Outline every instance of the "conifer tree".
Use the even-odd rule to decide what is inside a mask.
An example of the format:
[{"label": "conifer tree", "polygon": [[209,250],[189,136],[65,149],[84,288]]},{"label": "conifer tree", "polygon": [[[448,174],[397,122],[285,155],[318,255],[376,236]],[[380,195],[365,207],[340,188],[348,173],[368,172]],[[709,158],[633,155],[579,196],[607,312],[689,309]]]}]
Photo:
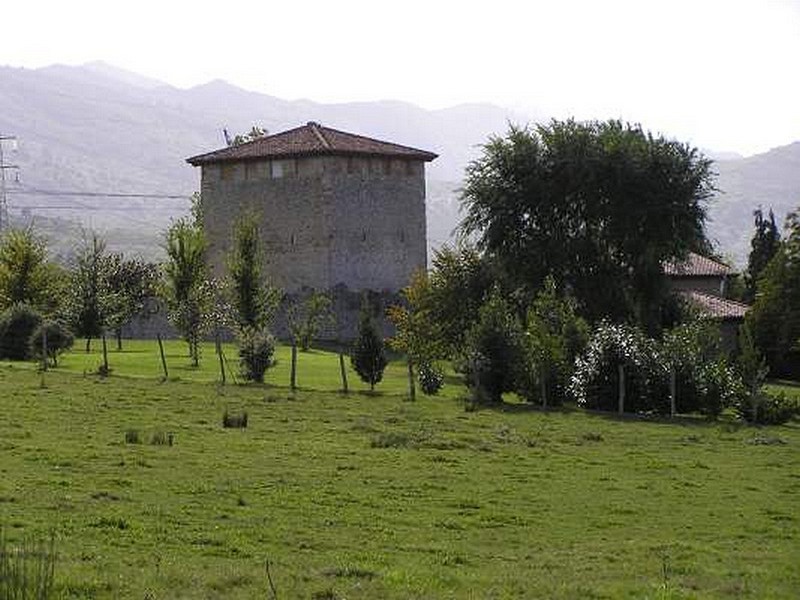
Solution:
[{"label": "conifer tree", "polygon": [[351,364],[361,380],[370,385],[370,389],[374,391],[375,384],[379,383],[382,379],[385,368],[387,364],[387,359],[383,341],[378,331],[371,314],[367,301],[362,304],[357,338],[354,343],[351,355]]}]

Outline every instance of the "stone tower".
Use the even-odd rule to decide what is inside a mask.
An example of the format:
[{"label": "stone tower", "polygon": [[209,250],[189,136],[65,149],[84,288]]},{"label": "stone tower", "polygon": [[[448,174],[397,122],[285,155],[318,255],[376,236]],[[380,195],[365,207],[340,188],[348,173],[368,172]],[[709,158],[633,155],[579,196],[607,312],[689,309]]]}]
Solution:
[{"label": "stone tower", "polygon": [[201,188],[203,219],[209,245],[209,261],[215,275],[222,275],[231,243],[233,227],[239,215],[248,212],[256,215],[260,223],[261,239],[267,260],[266,269],[272,282],[289,294],[309,288],[321,291],[345,287],[349,290],[397,291],[406,285],[413,271],[426,268],[425,163],[437,157],[430,152],[340,131],[311,122],[304,126],[187,159],[189,163],[202,169]]}]

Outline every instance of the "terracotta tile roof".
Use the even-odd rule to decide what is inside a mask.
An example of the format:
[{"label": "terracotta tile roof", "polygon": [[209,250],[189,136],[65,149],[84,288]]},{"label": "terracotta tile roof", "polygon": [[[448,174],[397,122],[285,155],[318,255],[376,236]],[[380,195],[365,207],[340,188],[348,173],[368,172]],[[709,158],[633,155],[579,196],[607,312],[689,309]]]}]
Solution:
[{"label": "terracotta tile roof", "polygon": [[722,263],[695,253],[689,253],[688,257],[682,261],[671,261],[664,264],[664,273],[669,276],[676,277],[691,277],[726,276],[735,275],[736,271],[730,267]]},{"label": "terracotta tile roof", "polygon": [[321,155],[372,156],[405,158],[430,161],[436,158],[436,154],[418,149],[341,131],[323,126],[314,122],[310,122],[303,126],[264,137],[241,145],[228,147],[212,152],[190,157],[186,161],[194,166],[214,163],[264,158],[276,158]]},{"label": "terracotta tile roof", "polygon": [[746,313],[750,307],[746,304],[693,290],[689,291],[681,291],[680,294],[690,302],[696,306],[701,312],[714,319],[727,320],[740,320],[744,318]]}]

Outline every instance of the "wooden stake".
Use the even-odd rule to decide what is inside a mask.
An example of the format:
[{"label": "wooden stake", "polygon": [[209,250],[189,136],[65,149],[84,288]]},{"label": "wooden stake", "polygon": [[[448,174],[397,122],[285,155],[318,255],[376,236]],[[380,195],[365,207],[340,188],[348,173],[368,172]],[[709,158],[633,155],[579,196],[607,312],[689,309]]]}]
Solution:
[{"label": "wooden stake", "polygon": [[546,370],[544,366],[542,366],[540,374],[540,391],[542,400],[542,404],[543,408],[547,408],[547,395],[546,374]]},{"label": "wooden stake", "polygon": [[159,347],[160,352],[161,362],[164,374],[164,379],[167,380],[168,378],[168,372],[163,345],[162,339],[160,334],[157,334],[157,339]]},{"label": "wooden stake", "polygon": [[109,373],[109,369],[107,349],[107,344],[105,332],[104,331],[101,337],[102,343],[103,356],[103,360],[104,376],[107,376]]},{"label": "wooden stake", "polygon": [[410,399],[412,402],[416,400],[416,388],[415,384],[413,362],[409,355],[407,358],[407,365],[409,384],[409,391]]},{"label": "wooden stake", "polygon": [[220,336],[218,331],[215,336],[215,346],[216,352],[218,356],[221,376],[221,381],[222,385],[226,385],[226,375],[222,350]]},{"label": "wooden stake", "polygon": [[677,390],[676,371],[673,365],[670,371],[670,411],[671,417],[675,417],[676,413],[677,395]]},{"label": "wooden stake", "polygon": [[349,393],[347,377],[344,356],[340,351],[339,354],[339,362],[342,381],[342,391],[345,395]]},{"label": "wooden stake", "polygon": [[293,341],[291,348],[291,381],[290,383],[292,391],[296,390],[296,386],[297,352],[297,344]]},{"label": "wooden stake", "polygon": [[620,414],[624,414],[625,398],[625,377],[624,366],[620,363],[618,366],[618,373],[619,387],[618,396],[619,400],[618,413]]},{"label": "wooden stake", "polygon": [[41,348],[42,356],[42,372],[47,371],[48,367],[48,363],[47,346],[47,328],[46,323],[42,325],[42,344]]}]

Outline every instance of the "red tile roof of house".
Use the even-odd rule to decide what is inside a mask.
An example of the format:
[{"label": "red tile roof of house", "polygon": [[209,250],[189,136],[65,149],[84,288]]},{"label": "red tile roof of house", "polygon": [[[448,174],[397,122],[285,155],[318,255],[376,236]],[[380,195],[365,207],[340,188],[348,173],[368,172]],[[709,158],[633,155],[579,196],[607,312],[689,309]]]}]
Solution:
[{"label": "red tile roof of house", "polygon": [[694,305],[705,315],[714,319],[727,320],[742,320],[750,307],[746,304],[712,295],[693,290],[681,291],[681,295]]},{"label": "red tile roof of house", "polygon": [[669,276],[676,277],[691,277],[726,276],[735,275],[736,271],[727,265],[717,261],[700,255],[695,253],[689,253],[688,257],[682,261],[671,261],[664,264],[664,273]]},{"label": "red tile roof of house", "polygon": [[436,154],[422,150],[333,129],[310,121],[306,125],[251,141],[240,145],[227,147],[216,151],[188,158],[187,162],[194,166],[215,163],[265,158],[279,158],[320,155],[375,156],[412,159],[430,161],[436,158]]}]

